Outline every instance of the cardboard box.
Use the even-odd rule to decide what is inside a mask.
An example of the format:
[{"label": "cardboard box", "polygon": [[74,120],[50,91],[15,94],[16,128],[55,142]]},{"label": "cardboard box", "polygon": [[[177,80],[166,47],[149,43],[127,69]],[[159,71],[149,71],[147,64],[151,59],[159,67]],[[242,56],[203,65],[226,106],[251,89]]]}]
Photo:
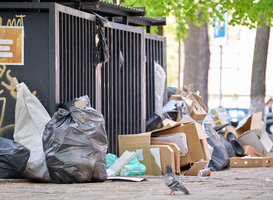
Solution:
[{"label": "cardboard box", "polygon": [[206,116],[207,113],[206,112],[200,105],[196,100],[186,99],[185,102],[188,108],[188,111],[191,116],[194,120],[203,120]]},{"label": "cardboard box", "polygon": [[[180,149],[180,156],[183,156],[187,154],[187,146],[186,135],[183,133],[174,133],[172,134],[162,135],[159,137],[153,137],[152,140],[161,141],[163,142],[176,143]],[[182,138],[181,136],[182,134]]]},{"label": "cardboard box", "polygon": [[164,174],[166,170],[164,167],[166,164],[170,164],[172,168],[172,171],[175,172],[175,163],[174,150],[168,145],[152,145],[149,147],[154,148],[159,148],[160,150],[160,156],[161,164],[162,174]]},{"label": "cardboard box", "polygon": [[225,131],[225,139],[226,137],[228,132],[230,132],[234,134],[238,139],[239,135],[236,134],[236,130],[235,129],[237,128],[231,125],[228,125],[224,128],[226,128]]},{"label": "cardboard box", "polygon": [[247,131],[254,130],[258,132],[261,128],[261,126],[262,112],[257,112],[259,113],[255,113],[247,117],[246,117],[240,121],[239,122],[239,123],[235,130],[236,130],[236,135],[240,136],[241,135],[245,133]]},{"label": "cardboard box", "polygon": [[152,140],[151,143],[151,145],[167,145],[171,147],[173,149],[174,153],[175,169],[175,173],[179,174],[180,172],[180,148],[176,145],[178,144],[172,143],[157,141]]},{"label": "cardboard box", "polygon": [[234,158],[230,158],[230,167],[266,167],[273,166],[273,157],[253,157],[249,158],[241,157],[232,157]]},{"label": "cardboard box", "polygon": [[208,146],[206,142],[207,135],[203,130],[201,125],[197,123],[191,123],[180,127],[182,128],[182,132],[186,134],[188,146],[188,153],[186,156],[182,156],[180,159],[180,165],[181,167],[186,166],[196,161],[204,159],[205,160],[210,160],[211,156],[209,152]]},{"label": "cardboard box", "polygon": [[208,112],[208,110],[206,106],[204,105],[202,97],[193,92],[190,92],[187,96],[186,98],[188,98],[192,100],[197,101],[201,107],[206,111],[204,112]]},{"label": "cardboard box", "polygon": [[245,151],[243,155],[248,155],[252,157],[266,157],[266,156],[250,145],[243,145]]},{"label": "cardboard box", "polygon": [[176,133],[180,133],[182,132],[186,134],[188,147],[188,155],[180,157],[180,165],[181,167],[189,165],[197,161],[204,159],[204,160],[210,158],[210,154],[209,152],[208,145],[204,145],[205,141],[201,141],[209,136],[203,131],[201,124],[196,123],[192,123],[181,126],[181,123],[177,123],[172,126],[168,124],[164,127],[160,129],[157,129],[149,133],[136,134],[132,135],[118,135],[119,151],[120,156],[125,150],[132,151],[136,151],[139,161],[146,166],[146,175],[161,175],[162,173],[160,169],[156,163],[154,158],[151,153],[150,149],[151,141],[151,137],[159,136],[169,134]]},{"label": "cardboard box", "polygon": [[135,151],[139,160],[139,162],[145,165],[146,169],[145,175],[162,175],[162,172],[160,168],[156,163],[154,156],[151,153],[150,149],[151,133],[143,133],[141,134],[123,135],[119,135],[118,137],[119,151],[119,156],[121,156],[126,150],[131,151]]},{"label": "cardboard box", "polygon": [[261,137],[259,138],[256,130],[250,130],[239,136],[238,141],[243,145],[250,145],[256,149],[260,152],[264,154],[268,154],[273,145],[273,144],[269,136],[266,132],[261,133]]},{"label": "cardboard box", "polygon": [[178,123],[176,123],[172,126],[168,124],[164,127],[161,129],[159,129],[152,131],[151,135],[152,137],[175,133],[180,133],[182,132],[186,134],[188,149],[188,154],[185,156],[180,157],[180,165],[181,167],[186,166],[196,161],[208,158],[210,159],[211,157],[209,152],[208,145],[204,145],[205,141],[201,142],[203,141],[200,140],[205,139],[209,136],[205,133],[202,128],[202,125],[197,123],[192,123],[186,124],[182,126]]}]

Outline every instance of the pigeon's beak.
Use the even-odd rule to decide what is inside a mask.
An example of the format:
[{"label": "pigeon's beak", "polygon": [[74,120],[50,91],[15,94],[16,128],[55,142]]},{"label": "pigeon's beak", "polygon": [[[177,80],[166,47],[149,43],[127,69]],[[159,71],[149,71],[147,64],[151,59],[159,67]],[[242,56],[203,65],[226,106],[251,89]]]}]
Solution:
[{"label": "pigeon's beak", "polygon": [[166,168],[166,165],[163,167]]}]

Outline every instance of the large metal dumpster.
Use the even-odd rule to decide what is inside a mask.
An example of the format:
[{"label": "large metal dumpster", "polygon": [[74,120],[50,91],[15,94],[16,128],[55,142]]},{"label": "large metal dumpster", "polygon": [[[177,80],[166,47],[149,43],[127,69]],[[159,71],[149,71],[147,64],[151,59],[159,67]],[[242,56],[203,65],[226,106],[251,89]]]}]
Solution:
[{"label": "large metal dumpster", "polygon": [[[104,116],[109,140],[109,152],[118,154],[118,134],[134,134],[145,132],[145,122],[147,114],[154,113],[154,87],[153,62],[157,61],[166,70],[166,41],[164,37],[144,33],[144,29],[130,26],[130,21],[136,25],[139,21],[143,24],[143,18],[122,20],[128,24],[121,24],[112,19],[105,27],[105,36],[109,50],[110,60],[101,65],[95,66],[95,42],[96,32],[95,15],[87,13],[88,9],[84,11],[79,10],[55,3],[34,3],[0,3],[0,25],[24,26],[25,62],[23,66],[10,65],[0,66],[1,90],[0,102],[3,107],[0,124],[0,136],[12,138],[14,126],[14,117],[16,97],[16,93],[11,83],[11,77],[16,77],[21,82],[25,82],[29,88],[39,99],[51,116],[56,110],[58,103],[68,101],[83,95],[88,95],[92,106],[102,112]],[[117,12],[113,5],[109,5],[113,12]],[[132,9],[132,15],[141,11]],[[122,8],[125,14],[129,13]],[[103,3],[104,6],[109,4]]]},{"label": "large metal dumpster", "polygon": [[1,95],[0,100],[2,100],[0,135],[5,137],[12,138],[14,126],[14,118],[16,97],[16,93],[11,83],[11,77],[16,77],[19,82],[24,82],[29,88],[35,94],[51,116],[55,112],[58,103],[71,100],[76,97],[88,94],[91,98],[91,103],[95,108],[95,93],[95,76],[93,64],[93,56],[95,36],[95,16],[91,14],[54,3],[0,3],[0,21],[2,26],[24,26],[24,65],[0,65],[1,71],[0,77],[1,79]]}]

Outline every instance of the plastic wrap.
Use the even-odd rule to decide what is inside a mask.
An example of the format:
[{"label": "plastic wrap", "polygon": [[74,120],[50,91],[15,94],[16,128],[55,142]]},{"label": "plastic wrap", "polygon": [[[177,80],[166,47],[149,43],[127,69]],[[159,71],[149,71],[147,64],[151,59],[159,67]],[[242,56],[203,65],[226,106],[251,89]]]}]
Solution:
[{"label": "plastic wrap", "polygon": [[[92,108],[87,106],[83,109],[77,108],[72,105],[74,105],[73,101],[63,104],[69,106],[69,111],[62,108],[55,112],[50,122],[46,125],[43,136],[43,145],[46,156],[46,162],[51,179],[56,183],[75,183],[80,182],[103,181],[107,178],[106,167],[106,155],[108,144],[104,121],[102,114]],[[87,96],[78,99],[85,99],[85,105],[90,105],[89,98]]]},{"label": "plastic wrap", "polygon": [[228,115],[225,108],[223,107],[217,107],[213,109],[210,109],[207,113],[206,117],[204,118],[203,123],[205,126],[208,125],[212,126],[215,130],[221,129],[223,127],[230,124],[229,116]]},{"label": "plastic wrap", "polygon": [[106,161],[107,169],[111,167],[118,159],[118,157],[114,154],[109,153],[107,154],[106,155]]},{"label": "plastic wrap", "polygon": [[103,63],[108,61],[110,56],[109,54],[109,50],[108,46],[106,42],[107,39],[105,37],[105,24],[108,23],[108,20],[107,20],[101,16],[93,12],[92,12],[95,16],[96,14],[96,25],[98,29],[98,36],[99,40],[96,46],[96,50],[95,55],[96,55],[95,64],[96,65],[100,63]]},{"label": "plastic wrap", "polygon": [[141,164],[137,158],[136,156],[119,172],[120,176],[130,176],[145,175],[146,169],[145,165]]},{"label": "plastic wrap", "polygon": [[44,128],[46,124],[50,121],[50,117],[46,110],[37,98],[32,94],[24,83],[21,83],[16,86],[18,91],[17,92],[17,98],[15,112],[15,131],[13,136],[15,141],[23,145],[28,148],[31,152],[30,157],[28,161],[27,166],[24,172],[23,177],[31,179],[35,179],[44,182],[51,182],[45,161],[45,157],[43,149],[42,138]]},{"label": "plastic wrap", "polygon": [[163,127],[162,119],[161,118],[158,114],[154,113],[147,119],[149,120],[146,120],[146,132],[149,132],[153,130],[158,129]]},{"label": "plastic wrap", "polygon": [[27,164],[27,162],[30,156],[30,150],[24,146],[12,140],[1,137],[0,138],[0,179],[16,179],[21,177],[22,176]]},{"label": "plastic wrap", "polygon": [[154,71],[155,83],[154,81],[155,87],[155,112],[160,116],[162,116],[163,98],[163,96],[165,88],[166,74],[163,68],[156,62],[154,62]]},{"label": "plastic wrap", "polygon": [[229,167],[229,163],[230,159],[229,160],[229,155],[225,146],[221,141],[221,139],[220,137],[210,125],[206,125],[208,126],[205,126],[205,131],[209,138],[207,138],[208,143],[212,148],[213,146],[213,151],[211,157],[211,159],[208,166],[211,170],[212,171],[219,171],[224,168],[227,167]]}]

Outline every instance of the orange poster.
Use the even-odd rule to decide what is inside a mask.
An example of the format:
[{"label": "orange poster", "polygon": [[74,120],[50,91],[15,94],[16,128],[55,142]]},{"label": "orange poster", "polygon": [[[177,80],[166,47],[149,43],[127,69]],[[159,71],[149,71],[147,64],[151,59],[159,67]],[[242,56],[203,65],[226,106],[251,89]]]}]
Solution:
[{"label": "orange poster", "polygon": [[24,41],[23,39],[24,27],[20,26],[0,26],[0,65],[24,65]]}]

